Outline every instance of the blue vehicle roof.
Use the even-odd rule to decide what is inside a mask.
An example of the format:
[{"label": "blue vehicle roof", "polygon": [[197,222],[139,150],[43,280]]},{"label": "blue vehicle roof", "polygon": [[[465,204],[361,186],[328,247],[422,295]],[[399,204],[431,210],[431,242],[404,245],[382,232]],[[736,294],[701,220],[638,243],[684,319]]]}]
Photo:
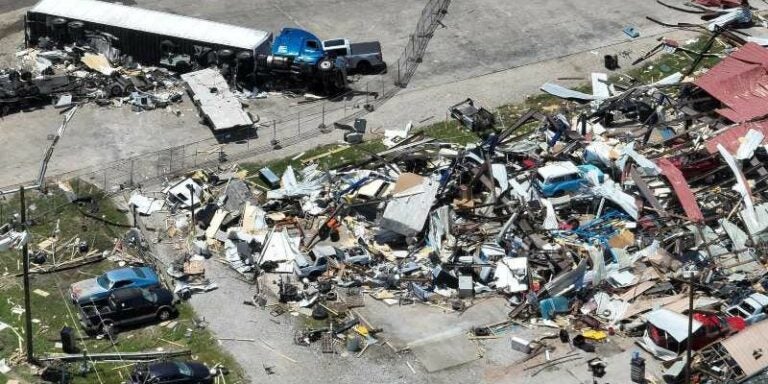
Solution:
[{"label": "blue vehicle roof", "polygon": [[[321,42],[315,35],[305,30],[294,28],[283,28],[281,32],[274,40],[272,47],[272,54],[280,56],[299,56],[302,52],[303,48],[302,45],[305,40],[315,40]],[[318,48],[322,53],[322,46]]]},{"label": "blue vehicle roof", "polygon": [[114,281],[124,280],[141,279],[156,279],[156,275],[153,270],[149,267],[128,267],[111,270],[105,273],[109,280]]}]

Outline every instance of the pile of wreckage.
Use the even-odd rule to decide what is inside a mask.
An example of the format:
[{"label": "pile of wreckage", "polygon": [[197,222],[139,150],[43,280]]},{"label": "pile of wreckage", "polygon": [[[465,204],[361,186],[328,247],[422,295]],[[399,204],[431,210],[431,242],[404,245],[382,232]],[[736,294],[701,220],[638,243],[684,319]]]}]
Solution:
[{"label": "pile of wreckage", "polygon": [[18,68],[0,70],[0,111],[4,116],[15,111],[51,102],[59,109],[83,102],[92,101],[100,105],[129,105],[136,111],[164,108],[181,100],[184,90],[184,84],[174,73],[164,68],[142,66],[112,47],[111,37],[104,33],[88,33],[80,41],[65,45],[43,41],[35,48],[25,49],[17,53]]},{"label": "pile of wreckage", "polygon": [[[547,83],[542,90],[579,103],[566,103],[559,113],[529,112],[475,144],[460,146],[406,131],[387,131],[387,149],[362,160],[326,170],[309,161],[302,169],[286,168],[279,177],[267,167],[250,176],[245,169],[199,171],[164,189],[162,197],[154,198],[135,193],[130,201],[138,213],[147,215],[164,209],[169,236],[180,238],[179,260],[168,273],[184,281],[182,289],[215,289],[203,276],[207,258],[222,261],[251,281],[265,274],[278,283],[279,303],[273,305],[273,312],[298,311],[330,325],[297,334],[297,343],[361,337],[370,344],[374,329],[359,326],[351,311],[366,295],[394,306],[428,303],[462,311],[486,296],[501,296],[508,302],[510,320],[577,332],[578,348],[589,350],[612,333],[636,338],[638,344],[667,364],[669,378],[681,378],[685,364],[682,357],[689,344],[696,352],[693,363],[701,382],[739,381],[759,374],[768,368],[768,322],[761,322],[768,312],[765,258],[768,222],[768,141],[768,97],[764,91],[768,72],[768,49],[747,42],[713,68],[690,76],[677,73],[651,85],[624,84],[593,73],[592,95]],[[483,109],[473,106],[452,114],[472,128],[471,114]],[[688,334],[689,293],[694,296],[692,334]],[[266,306],[266,296],[256,295],[254,304]],[[494,330],[476,329],[478,336]]]}]

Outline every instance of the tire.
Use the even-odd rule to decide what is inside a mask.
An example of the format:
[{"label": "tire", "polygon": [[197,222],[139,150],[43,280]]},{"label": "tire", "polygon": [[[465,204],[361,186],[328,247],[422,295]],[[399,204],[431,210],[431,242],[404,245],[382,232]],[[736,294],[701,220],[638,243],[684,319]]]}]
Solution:
[{"label": "tire", "polygon": [[119,84],[114,84],[109,87],[109,92],[110,96],[115,97],[119,97],[123,95],[124,93],[124,88]]},{"label": "tire", "polygon": [[319,70],[325,72],[332,70],[334,66],[333,62],[329,59],[327,58],[323,58],[317,65]]},{"label": "tire", "polygon": [[163,308],[158,311],[157,316],[158,320],[162,321],[166,321],[170,319],[172,315],[172,313],[170,309],[166,308]]},{"label": "tire", "polygon": [[161,51],[164,53],[169,53],[173,51],[175,47],[175,45],[172,41],[168,40],[163,40],[160,44]]},{"label": "tire", "polygon": [[116,330],[116,326],[115,326],[113,321],[109,320],[103,320],[99,326],[99,332],[103,334],[110,335],[114,334]]},{"label": "tire", "polygon": [[232,50],[228,49],[222,49],[217,52],[218,60],[221,63],[226,63],[231,62],[234,60],[235,54]]},{"label": "tire", "polygon": [[51,24],[57,27],[60,27],[65,25],[69,22],[66,19],[62,18],[53,18],[55,19],[51,20]]},{"label": "tire", "polygon": [[367,74],[372,72],[372,68],[371,64],[367,61],[364,60],[359,62],[356,67],[357,71],[364,74]]},{"label": "tire", "polygon": [[317,305],[313,308],[312,313],[312,318],[316,320],[324,320],[328,318],[329,314],[327,310],[321,306]]}]

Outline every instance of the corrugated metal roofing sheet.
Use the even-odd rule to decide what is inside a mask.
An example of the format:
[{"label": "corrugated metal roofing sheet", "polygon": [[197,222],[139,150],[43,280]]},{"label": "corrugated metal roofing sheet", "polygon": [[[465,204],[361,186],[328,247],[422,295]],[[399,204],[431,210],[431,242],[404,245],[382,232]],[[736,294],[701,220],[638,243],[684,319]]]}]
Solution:
[{"label": "corrugated metal roofing sheet", "polygon": [[661,168],[662,174],[667,177],[675,192],[688,218],[695,222],[699,222],[703,221],[703,215],[690,188],[681,171],[669,160],[665,158],[661,158],[656,160],[657,165]]},{"label": "corrugated metal roofing sheet", "polygon": [[720,343],[723,346],[744,372],[746,376],[751,376],[767,368],[768,368],[768,354],[762,353],[758,355],[753,355],[754,351],[768,346],[768,321],[763,321],[748,327],[737,334],[728,338]]},{"label": "corrugated metal roofing sheet", "polygon": [[768,137],[768,120],[765,120],[757,122],[750,122],[732,126],[726,129],[706,142],[706,149],[711,154],[718,154],[717,145],[720,144],[731,153],[737,152],[742,140],[750,129],[753,129],[760,132],[765,136]]},{"label": "corrugated metal roofing sheet", "polygon": [[768,114],[768,50],[755,43],[748,43],[696,80],[695,84],[723,103],[727,108],[717,109],[718,113],[734,122],[744,122]]},{"label": "corrugated metal roofing sheet", "polygon": [[203,115],[209,119],[214,130],[228,129],[252,125],[253,122],[248,114],[244,111],[241,103],[231,91],[226,81],[218,71],[210,68],[207,68],[202,70],[181,75],[181,77],[187,84],[192,93],[192,99],[199,107]]},{"label": "corrugated metal roofing sheet", "polygon": [[59,16],[65,18],[107,25],[150,33],[252,50],[267,42],[271,35],[267,32],[210,21],[191,17],[92,0],[42,0],[33,7],[30,12]]}]

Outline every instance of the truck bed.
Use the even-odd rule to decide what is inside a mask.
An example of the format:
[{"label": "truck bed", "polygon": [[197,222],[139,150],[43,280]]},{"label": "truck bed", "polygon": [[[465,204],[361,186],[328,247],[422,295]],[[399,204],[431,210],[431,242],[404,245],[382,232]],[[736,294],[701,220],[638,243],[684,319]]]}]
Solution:
[{"label": "truck bed", "polygon": [[381,54],[381,44],[377,41],[372,42],[368,42],[354,43],[350,44],[350,51],[352,56],[371,54]]}]

